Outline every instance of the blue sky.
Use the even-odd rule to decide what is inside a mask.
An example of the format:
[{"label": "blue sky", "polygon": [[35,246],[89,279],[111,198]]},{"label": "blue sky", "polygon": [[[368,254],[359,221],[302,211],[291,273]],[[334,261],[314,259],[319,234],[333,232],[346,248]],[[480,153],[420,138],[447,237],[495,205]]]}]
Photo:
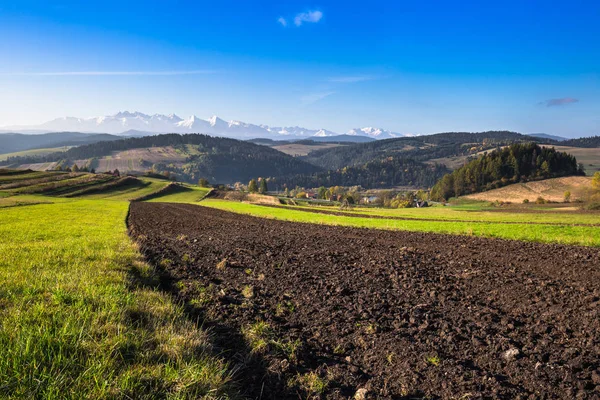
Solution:
[{"label": "blue sky", "polygon": [[35,124],[60,116],[88,116],[112,114],[124,110],[208,117],[215,113],[223,118],[275,125],[298,125],[344,132],[355,127],[376,126],[402,133],[423,133],[501,129],[578,136],[600,133],[600,1],[378,1],[154,1],[66,1],[0,0],[0,125]]}]

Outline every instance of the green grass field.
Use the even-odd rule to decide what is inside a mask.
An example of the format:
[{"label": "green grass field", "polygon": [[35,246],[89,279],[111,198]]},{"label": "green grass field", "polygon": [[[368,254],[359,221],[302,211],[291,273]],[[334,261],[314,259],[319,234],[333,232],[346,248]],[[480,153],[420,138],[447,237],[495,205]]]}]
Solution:
[{"label": "green grass field", "polygon": [[[133,179],[131,185],[108,188],[104,191],[72,198],[43,195],[39,193],[19,194],[24,179],[31,179],[32,185],[47,185],[39,179],[52,179],[57,173],[0,174],[0,185],[18,182],[19,189],[0,190],[0,398],[76,399],[80,398],[123,399],[134,398],[156,399],[235,398],[239,396],[227,364],[222,356],[214,353],[209,335],[186,317],[183,308],[158,288],[159,278],[145,262],[128,236],[125,221],[130,200],[155,193],[168,185],[168,181],[150,178]],[[237,202],[205,198],[210,190],[185,184],[183,189],[154,198],[148,201],[200,204],[204,206],[260,217],[297,222],[392,230],[418,231],[594,246],[600,246],[600,228],[596,226],[572,226],[572,224],[600,224],[600,214],[565,212],[538,213],[532,204],[531,210],[498,211],[481,202],[467,202],[449,207],[417,209],[354,208],[341,216],[312,213],[307,205],[276,208]],[[83,175],[69,180],[76,190],[87,180]],[[411,218],[410,220],[365,218],[357,214],[387,217]]]},{"label": "green grass field", "polygon": [[[300,208],[276,208],[244,203],[213,199],[206,199],[200,205],[255,216],[297,222],[379,229],[416,231],[478,236],[550,243],[558,243],[591,246],[600,246],[600,228],[592,226],[561,226],[538,224],[527,224],[531,219],[540,222],[539,218],[548,214],[522,213],[513,215],[502,213],[494,214],[487,216],[490,220],[485,222],[475,219],[469,219],[473,212],[465,210],[454,210],[448,207],[442,208],[393,210],[377,209],[365,209],[360,211],[375,215],[388,213],[400,216],[407,211],[413,216],[418,212],[427,212],[432,209],[437,218],[445,216],[450,218],[446,221],[433,221],[378,219],[352,216],[340,216],[320,214],[304,211]],[[511,219],[518,219],[516,224],[503,224],[504,218]],[[469,221],[460,223],[455,219]],[[424,219],[426,214],[418,214]],[[481,219],[481,214],[475,217]]]},{"label": "green grass field", "polygon": [[197,186],[188,185],[184,185],[185,190],[174,193],[167,194],[165,195],[148,200],[150,202],[160,202],[183,203],[196,203],[202,200],[209,193],[211,189],[205,188],[201,188]]},{"label": "green grass field", "polygon": [[230,372],[222,358],[213,354],[208,334],[185,317],[182,307],[174,303],[169,296],[156,289],[158,281],[153,270],[144,263],[136,248],[127,235],[125,221],[129,202],[100,199],[68,199],[34,195],[1,198],[31,205],[0,208],[0,379],[0,398],[78,399],[83,398],[106,399],[157,399],[236,398],[236,391],[232,386]]},{"label": "green grass field", "polygon": [[[570,212],[554,211],[548,208],[537,208],[532,204],[527,208],[533,212],[511,212],[510,209],[500,210],[489,206],[488,202],[467,202],[463,204],[448,206],[439,206],[424,208],[406,208],[392,209],[357,207],[347,211],[341,211],[336,207],[322,207],[316,208],[346,213],[350,216],[354,214],[364,214],[387,217],[411,218],[420,219],[432,219],[452,221],[466,220],[476,222],[523,222],[573,224],[600,224],[600,213],[593,213],[579,214]],[[292,209],[305,210],[310,209],[311,206],[286,206]],[[549,210],[545,213],[536,212],[536,211]]]}]

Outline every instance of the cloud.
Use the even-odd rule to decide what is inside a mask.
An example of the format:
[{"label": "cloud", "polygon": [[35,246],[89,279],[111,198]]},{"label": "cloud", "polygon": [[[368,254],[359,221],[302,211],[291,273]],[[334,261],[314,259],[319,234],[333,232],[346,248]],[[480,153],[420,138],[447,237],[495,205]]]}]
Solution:
[{"label": "cloud", "polygon": [[287,27],[288,24],[286,19],[283,17],[279,17],[277,20],[277,22],[283,26],[283,27]]},{"label": "cloud", "polygon": [[307,11],[309,12],[301,13],[297,14],[294,19],[294,24],[297,26],[301,26],[304,22],[311,23],[315,23],[319,22],[322,18],[324,14],[320,11]]},{"label": "cloud", "polygon": [[563,106],[565,105],[579,102],[579,100],[574,98],[568,97],[564,98],[550,99],[540,103],[542,105],[544,105],[548,107],[559,106]]},{"label": "cloud", "polygon": [[301,97],[301,101],[303,105],[310,105],[315,103],[331,95],[335,94],[335,92],[331,91],[330,92],[326,92],[314,93],[306,95]]},{"label": "cloud", "polygon": [[378,77],[371,75],[358,75],[356,76],[345,76],[331,77],[327,79],[329,82],[336,83],[355,83],[373,80],[377,79]]},{"label": "cloud", "polygon": [[165,76],[190,75],[211,74],[216,73],[216,71],[210,70],[191,70],[187,71],[63,71],[41,72],[22,72],[0,73],[0,76]]}]

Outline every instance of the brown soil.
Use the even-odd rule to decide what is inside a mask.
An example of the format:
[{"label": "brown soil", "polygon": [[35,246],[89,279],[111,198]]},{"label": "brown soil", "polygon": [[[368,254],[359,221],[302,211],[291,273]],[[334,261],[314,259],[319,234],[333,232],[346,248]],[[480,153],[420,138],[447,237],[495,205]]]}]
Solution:
[{"label": "brown soil", "polygon": [[[150,262],[163,268],[168,288],[188,305],[190,316],[213,328],[217,342],[237,369],[237,376],[249,398],[274,399],[322,398],[333,399],[353,398],[359,389],[366,389],[366,398],[392,399],[429,397],[447,399],[524,398],[599,399],[600,391],[600,256],[596,249],[411,232],[394,232],[293,223],[245,216],[199,206],[152,203],[132,203],[129,218],[130,231]],[[256,320],[267,321],[273,333],[262,352],[251,352],[240,333]],[[327,384],[321,395],[307,377],[319,376]],[[295,352],[288,351],[290,342],[300,344]]]}]

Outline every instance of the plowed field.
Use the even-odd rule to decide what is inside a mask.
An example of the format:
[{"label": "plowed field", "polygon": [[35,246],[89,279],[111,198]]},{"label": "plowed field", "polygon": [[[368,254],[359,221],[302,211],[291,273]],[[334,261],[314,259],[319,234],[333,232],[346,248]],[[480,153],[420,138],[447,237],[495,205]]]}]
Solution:
[{"label": "plowed field", "polygon": [[219,346],[238,368],[238,377],[249,398],[275,399],[322,398],[332,399],[361,398],[395,399],[406,398],[478,399],[483,398],[600,398],[600,256],[597,249],[425,233],[384,231],[305,224],[268,220],[193,205],[150,203],[132,203],[129,218],[130,231],[149,261],[164,270],[168,288],[187,304],[189,314],[213,328]]}]

